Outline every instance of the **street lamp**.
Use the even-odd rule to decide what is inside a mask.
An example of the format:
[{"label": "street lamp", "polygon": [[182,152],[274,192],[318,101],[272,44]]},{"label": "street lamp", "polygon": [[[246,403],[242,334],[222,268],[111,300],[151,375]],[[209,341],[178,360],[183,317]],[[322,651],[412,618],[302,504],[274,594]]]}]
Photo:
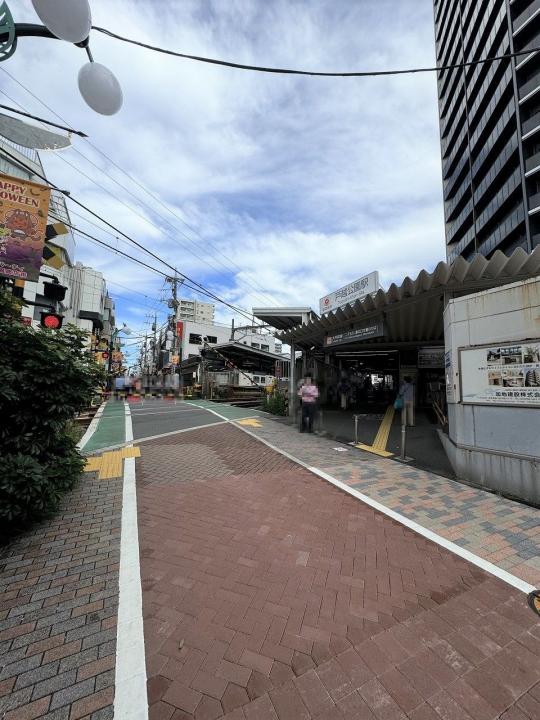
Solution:
[{"label": "street lamp", "polygon": [[27,36],[53,38],[64,40],[85,49],[90,61],[81,68],[78,77],[78,86],[84,101],[95,111],[104,115],[112,115],[120,110],[123,100],[122,90],[118,81],[112,72],[100,63],[95,63],[89,48],[89,34],[92,26],[90,9],[88,0],[32,0],[32,4],[44,25],[21,23],[15,23],[6,2],[0,2],[0,61],[9,59],[15,53],[18,38]]}]

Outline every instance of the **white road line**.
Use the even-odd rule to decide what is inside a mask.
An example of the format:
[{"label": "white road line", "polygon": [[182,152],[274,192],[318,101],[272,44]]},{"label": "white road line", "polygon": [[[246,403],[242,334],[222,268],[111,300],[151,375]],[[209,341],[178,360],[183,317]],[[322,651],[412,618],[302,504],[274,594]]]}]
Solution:
[{"label": "white road line", "polygon": [[[135,458],[125,458],[124,463],[123,491],[121,530],[119,584],[119,596],[115,680],[114,720],[148,720],[148,704],[146,688],[146,674],[139,551],[136,493]],[[128,403],[125,403],[125,435],[128,442],[133,440],[131,416]]]},{"label": "white road line", "polygon": [[95,432],[105,408],[107,402],[103,402],[98,409],[92,420],[89,425],[85,433],[82,437],[77,445],[78,450],[82,450],[83,449]]},{"label": "white road line", "polygon": [[139,417],[149,415],[155,415],[159,414],[159,415],[182,414],[192,414],[193,412],[192,410],[182,409],[168,409],[166,410],[159,410],[143,411],[133,412],[133,417]]},{"label": "white road line", "polygon": [[[533,591],[535,587],[503,569],[452,542],[367,496],[323,471],[304,462],[253,433],[233,420],[229,420],[230,423],[250,436],[335,486],[426,538],[491,574],[522,592],[527,594]],[[228,419],[216,412],[208,408],[203,408],[227,421]]]}]

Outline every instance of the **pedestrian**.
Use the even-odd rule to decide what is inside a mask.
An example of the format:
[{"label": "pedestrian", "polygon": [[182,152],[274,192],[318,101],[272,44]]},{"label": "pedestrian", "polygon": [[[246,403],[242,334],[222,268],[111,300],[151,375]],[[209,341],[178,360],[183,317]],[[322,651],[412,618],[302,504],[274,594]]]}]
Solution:
[{"label": "pedestrian", "polygon": [[313,432],[313,425],[316,403],[319,396],[319,392],[316,384],[312,381],[312,377],[310,373],[306,373],[304,380],[298,392],[302,405],[301,410],[302,414],[300,432],[304,432],[307,425],[307,432]]},{"label": "pedestrian", "polygon": [[403,418],[406,425],[414,426],[414,386],[412,382],[412,378],[409,376],[404,376],[403,380],[398,393],[398,398],[401,398],[403,405],[402,413],[404,413]]}]

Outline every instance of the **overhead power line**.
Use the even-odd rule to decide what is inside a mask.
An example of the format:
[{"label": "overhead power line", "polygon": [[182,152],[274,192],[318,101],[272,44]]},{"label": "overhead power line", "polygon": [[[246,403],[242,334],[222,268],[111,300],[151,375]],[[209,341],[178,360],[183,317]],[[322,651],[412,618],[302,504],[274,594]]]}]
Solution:
[{"label": "overhead power line", "polygon": [[[91,147],[144,192],[155,202],[162,206],[169,213],[178,220],[195,235],[227,261],[229,268],[216,257],[213,258],[229,271],[235,269],[241,272],[243,269],[218,247],[208,239],[204,237],[158,196],[150,191],[139,181],[121,167],[104,152],[85,137],[86,142]],[[74,146],[72,149],[92,166],[125,191],[139,203],[161,219],[175,231],[179,233],[194,247],[198,250],[198,245],[191,237],[157,212],[155,206],[150,206],[128,188],[106,172]],[[2,67],[3,72],[60,120],[66,122],[68,121],[4,68]],[[272,306],[278,304],[256,280],[251,281],[243,277],[242,282],[260,296],[269,299]],[[165,234],[170,238],[204,263],[210,265],[208,259],[186,246],[184,242],[166,232]],[[163,230],[145,216],[139,213],[135,209],[113,194],[116,200],[154,227],[163,232]],[[70,162],[62,155],[57,155],[60,159],[98,186],[104,189],[96,180],[90,177],[74,164]],[[24,110],[24,106],[1,89],[1,93]],[[211,266],[219,271],[218,267],[212,261]]]},{"label": "overhead power line", "polygon": [[387,76],[436,72],[455,69],[512,58],[539,51],[540,47],[469,61],[433,67],[421,67],[405,69],[370,71],[342,71],[336,72],[314,71],[253,65],[182,53],[146,43],[122,36],[107,29],[92,25],[92,29],[102,33],[114,39],[160,53],[189,60],[236,69],[266,73],[293,75],[327,77],[370,77]]},{"label": "overhead power line", "polygon": [[61,125],[24,111],[2,104],[0,104],[0,108],[26,117],[65,131],[69,133],[75,134],[81,137],[86,138],[88,137],[84,132],[76,130],[72,128]]},{"label": "overhead power line", "polygon": [[[103,241],[98,238],[51,213],[52,218],[62,223],[80,235],[106,248],[116,254],[118,254],[140,265],[166,279],[171,276],[170,275],[133,256]],[[252,321],[252,315],[246,311],[233,305],[225,300],[219,298],[219,302],[225,305],[235,312]],[[188,282],[184,285],[193,291],[211,298],[216,299],[217,296],[211,295],[206,291],[194,286]]]},{"label": "overhead power line", "polygon": [[186,275],[155,253],[125,233],[80,201],[48,180],[43,174],[37,172],[4,148],[1,148],[1,152],[34,175],[40,178],[50,187],[58,191],[74,203],[109,227],[117,232],[128,241],[190,283],[195,286],[193,289],[204,294],[220,303],[225,305],[236,312],[250,318],[252,316],[246,311],[242,310],[205,288],[202,284]]}]

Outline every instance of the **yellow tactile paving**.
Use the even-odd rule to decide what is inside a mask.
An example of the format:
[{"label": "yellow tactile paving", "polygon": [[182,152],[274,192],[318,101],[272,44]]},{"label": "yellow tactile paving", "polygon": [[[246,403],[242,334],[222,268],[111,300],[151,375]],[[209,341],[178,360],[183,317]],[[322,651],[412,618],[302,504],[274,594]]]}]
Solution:
[{"label": "yellow tactile paving", "polygon": [[245,426],[258,427],[262,427],[261,423],[258,419],[254,418],[246,418],[237,421],[239,425]]},{"label": "yellow tactile paving", "polygon": [[140,457],[141,453],[139,447],[129,447],[116,451],[112,451],[106,452],[101,455],[89,457],[85,467],[85,472],[99,471],[98,479],[110,479],[120,477],[123,472],[123,459],[130,457]]},{"label": "yellow tactile paving", "polygon": [[374,454],[384,457],[390,457],[394,454],[385,450],[386,448],[394,416],[395,410],[393,406],[389,406],[387,409],[373,443],[371,446],[360,443],[356,444],[355,447]]}]

